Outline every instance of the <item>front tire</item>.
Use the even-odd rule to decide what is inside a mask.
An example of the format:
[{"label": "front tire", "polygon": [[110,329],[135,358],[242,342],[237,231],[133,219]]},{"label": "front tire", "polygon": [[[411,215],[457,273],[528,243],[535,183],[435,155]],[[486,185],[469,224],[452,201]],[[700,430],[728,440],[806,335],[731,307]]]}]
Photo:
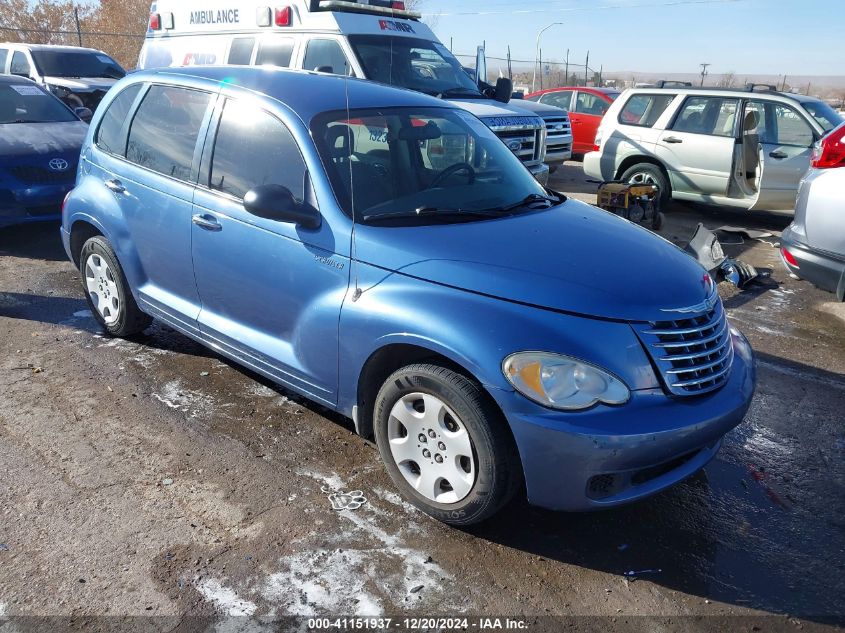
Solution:
[{"label": "front tire", "polygon": [[108,334],[117,337],[127,337],[142,331],[150,325],[152,319],[138,308],[115,253],[108,241],[103,236],[95,236],[86,241],[81,250],[79,260],[83,286],[88,304],[96,320]]},{"label": "front tire", "polygon": [[417,364],[400,369],[387,379],[378,394],[375,405],[374,418],[376,442],[388,473],[405,498],[422,511],[448,524],[468,525],[480,522],[492,516],[513,496],[519,481],[519,465],[514,444],[499,410],[478,385],[464,376],[447,368],[426,364]]},{"label": "front tire", "polygon": [[671,186],[667,176],[661,167],[651,163],[637,163],[625,171],[619,179],[630,184],[648,184],[655,185],[658,189],[661,210],[671,200]]}]

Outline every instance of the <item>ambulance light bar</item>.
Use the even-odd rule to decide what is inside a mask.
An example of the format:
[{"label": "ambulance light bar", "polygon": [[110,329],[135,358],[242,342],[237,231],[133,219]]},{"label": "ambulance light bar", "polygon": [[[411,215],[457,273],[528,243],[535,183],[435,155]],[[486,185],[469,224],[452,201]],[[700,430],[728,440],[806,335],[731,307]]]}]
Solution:
[{"label": "ambulance light bar", "polygon": [[320,10],[354,12],[367,13],[373,13],[413,19],[421,19],[421,14],[417,12],[406,10],[404,1],[390,0],[317,0],[316,2],[312,1],[312,8],[316,3]]},{"label": "ambulance light bar", "polygon": [[268,6],[257,7],[256,18],[257,27],[268,27],[272,25],[283,27],[290,27],[293,23],[293,13],[291,7],[287,6],[279,8],[272,8]]}]

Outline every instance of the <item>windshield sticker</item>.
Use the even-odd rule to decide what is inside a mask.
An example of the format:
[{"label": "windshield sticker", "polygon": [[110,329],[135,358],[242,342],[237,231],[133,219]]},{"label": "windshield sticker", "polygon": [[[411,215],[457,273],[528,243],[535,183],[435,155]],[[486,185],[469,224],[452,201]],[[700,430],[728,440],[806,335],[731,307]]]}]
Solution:
[{"label": "windshield sticker", "polygon": [[22,85],[13,85],[10,87],[19,94],[23,96],[46,96],[46,93],[36,86]]},{"label": "windshield sticker", "polygon": [[96,55],[97,59],[102,62],[106,64],[114,64],[114,61],[109,57],[105,55]]},{"label": "windshield sticker", "polygon": [[395,31],[409,33],[416,33],[411,25],[401,22],[390,20],[382,20],[379,20],[380,30]]}]

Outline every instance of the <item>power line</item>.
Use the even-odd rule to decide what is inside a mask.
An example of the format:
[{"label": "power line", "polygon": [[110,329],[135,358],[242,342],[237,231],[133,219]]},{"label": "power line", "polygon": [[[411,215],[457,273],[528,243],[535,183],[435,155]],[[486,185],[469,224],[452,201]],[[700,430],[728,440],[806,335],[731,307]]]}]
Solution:
[{"label": "power line", "polygon": [[429,13],[424,12],[423,16],[430,17],[473,16],[528,14],[558,12],[574,12],[594,10],[631,9],[654,7],[665,7],[689,5],[702,5],[723,4],[745,2],[749,0],[671,0],[667,2],[655,2],[632,5],[628,4],[616,4],[582,7],[552,8],[554,7],[523,9],[468,11]]}]

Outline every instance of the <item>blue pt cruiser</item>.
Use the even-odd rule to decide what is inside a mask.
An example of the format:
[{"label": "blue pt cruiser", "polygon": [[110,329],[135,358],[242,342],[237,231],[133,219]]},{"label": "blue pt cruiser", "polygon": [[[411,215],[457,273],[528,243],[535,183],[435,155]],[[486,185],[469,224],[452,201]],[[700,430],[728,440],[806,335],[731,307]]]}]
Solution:
[{"label": "blue pt cruiser", "polygon": [[743,419],[755,386],[754,360],[747,340],[729,324],[712,279],[696,262],[673,245],[636,225],[543,188],[492,132],[470,114],[422,94],[337,76],[257,68],[195,68],[137,73],[117,84],[98,110],[83,148],[77,183],[64,208],[62,235],[68,255],[79,268],[91,310],[108,333],[120,337],[140,332],[154,317],[256,372],[352,418],[360,435],[375,439],[390,477],[409,501],[444,522],[466,525],[492,516],[523,484],[531,503],[561,511],[603,508],[649,496],[698,471],[717,453],[722,437]]}]

